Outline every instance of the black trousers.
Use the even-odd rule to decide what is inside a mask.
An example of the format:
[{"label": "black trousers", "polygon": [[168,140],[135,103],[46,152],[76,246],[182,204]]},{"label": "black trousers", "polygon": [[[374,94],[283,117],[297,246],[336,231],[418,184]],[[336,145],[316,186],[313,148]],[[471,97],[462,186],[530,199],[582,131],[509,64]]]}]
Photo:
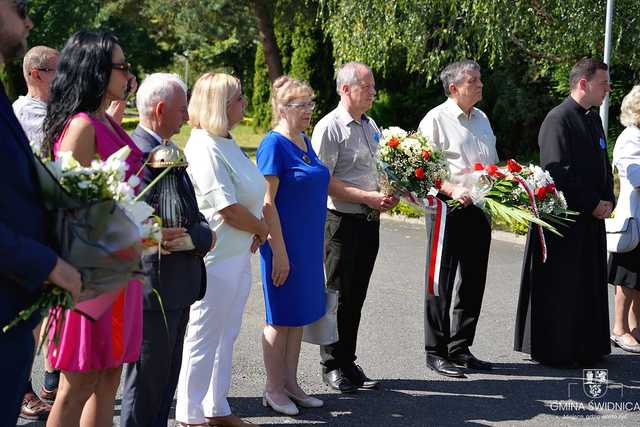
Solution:
[{"label": "black trousers", "polygon": [[326,287],[339,291],[337,316],[339,341],[333,344],[320,347],[322,363],[325,372],[352,365],[356,359],[357,336],[363,307],[379,246],[379,221],[370,221],[363,215],[346,214],[330,210],[327,214],[327,218],[325,226],[325,261]]},{"label": "black trousers", "polygon": [[183,342],[189,317],[189,307],[181,310],[166,311],[166,319],[168,326],[168,331],[161,311],[144,310],[143,315],[143,339],[140,358],[136,363],[128,364],[126,368],[122,399],[121,422],[122,427],[146,427],[167,426],[171,406],[177,385],[181,366]]},{"label": "black trousers", "polygon": [[[447,217],[440,274],[439,297],[426,294],[425,309],[425,348],[427,353],[445,357],[467,351],[473,342],[478,321],[484,292],[491,238],[490,222],[482,210],[474,206],[454,210]],[[456,302],[452,301],[453,290],[456,284],[456,274],[459,268],[459,284]],[[453,309],[450,317],[452,303]]]}]

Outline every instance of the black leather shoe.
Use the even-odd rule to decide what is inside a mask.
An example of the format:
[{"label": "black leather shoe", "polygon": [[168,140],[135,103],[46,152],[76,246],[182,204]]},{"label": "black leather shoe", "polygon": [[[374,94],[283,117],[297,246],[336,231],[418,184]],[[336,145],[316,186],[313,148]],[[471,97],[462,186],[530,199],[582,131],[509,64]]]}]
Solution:
[{"label": "black leather shoe", "polygon": [[457,367],[446,359],[440,356],[435,355],[427,354],[426,359],[426,363],[427,367],[439,374],[450,377],[461,378],[466,378],[466,377],[461,369]]},{"label": "black leather shoe", "polygon": [[341,369],[336,369],[322,374],[323,382],[333,389],[339,391],[343,393],[353,393],[357,391],[357,386],[353,384],[349,378],[343,373]]},{"label": "black leather shoe", "polygon": [[361,367],[358,365],[353,365],[343,370],[345,375],[353,384],[359,388],[368,389],[376,389],[379,385],[379,381],[368,378]]},{"label": "black leather shoe", "polygon": [[492,363],[478,359],[472,354],[469,352],[465,352],[449,356],[449,360],[456,365],[475,370],[492,370],[493,368]]}]

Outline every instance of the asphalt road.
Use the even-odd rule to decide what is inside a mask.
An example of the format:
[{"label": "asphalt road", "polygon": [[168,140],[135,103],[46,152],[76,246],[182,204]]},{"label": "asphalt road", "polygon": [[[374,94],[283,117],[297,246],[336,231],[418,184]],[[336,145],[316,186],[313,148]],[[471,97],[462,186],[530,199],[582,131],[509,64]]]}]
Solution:
[{"label": "asphalt road", "polygon": [[[492,243],[489,271],[482,312],[472,351],[479,357],[494,362],[497,368],[490,373],[470,373],[467,379],[445,379],[425,369],[423,342],[423,293],[422,282],[425,232],[422,225],[383,221],[380,250],[364,312],[358,348],[359,362],[369,376],[383,379],[381,390],[361,391],[354,395],[341,395],[332,391],[321,383],[318,348],[304,343],[300,360],[299,377],[304,390],[325,400],[325,407],[320,409],[303,409],[297,417],[282,417],[261,405],[264,376],[260,338],[264,309],[256,259],[254,259],[254,285],[246,310],[242,329],[235,348],[233,382],[229,401],[235,413],[254,423],[273,426],[312,424],[339,426],[377,426],[496,425],[562,426],[566,425],[635,426],[640,425],[640,357],[615,349],[606,361],[592,368],[607,369],[609,381],[607,393],[599,399],[589,399],[583,391],[583,373],[581,369],[552,369],[535,364],[522,354],[512,351],[514,322],[524,242],[498,235]],[[42,377],[42,363],[39,359],[34,368],[34,386],[39,388]],[[113,423],[119,425],[119,395]],[[39,423],[21,421],[19,425],[40,426]],[[610,292],[610,311],[613,306]]]}]

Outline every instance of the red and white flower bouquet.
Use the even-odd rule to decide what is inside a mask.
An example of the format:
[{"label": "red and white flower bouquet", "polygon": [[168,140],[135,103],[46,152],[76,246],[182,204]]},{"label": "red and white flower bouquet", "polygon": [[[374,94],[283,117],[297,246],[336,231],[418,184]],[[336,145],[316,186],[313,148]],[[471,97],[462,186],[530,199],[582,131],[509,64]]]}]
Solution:
[{"label": "red and white flower bouquet", "polygon": [[[557,190],[554,181],[548,172],[536,165],[523,166],[513,159],[509,159],[505,166],[474,164],[474,170],[469,176],[467,181],[471,183],[471,196],[475,204],[486,210],[492,217],[512,226],[517,225],[527,226],[530,221],[556,234],[561,235],[554,225],[564,225],[566,221],[573,221],[568,217],[577,213],[568,210],[566,201],[562,192]],[[453,208],[457,207],[457,202],[452,202]]]},{"label": "red and white flower bouquet", "polygon": [[377,164],[381,191],[387,194],[398,196],[419,207],[425,211],[427,229],[432,231],[428,234],[427,252],[425,282],[426,293],[438,296],[440,287],[439,282],[441,255],[443,250],[444,232],[446,225],[446,203],[435,197],[441,185],[448,177],[448,167],[444,153],[431,145],[426,137],[419,133],[410,134],[398,127],[391,127],[382,131],[382,136],[378,135]]},{"label": "red and white flower bouquet", "polygon": [[435,149],[423,135],[419,133],[410,134],[398,127],[392,127],[382,130],[382,136],[378,138],[377,164],[378,168],[381,188],[386,194],[404,197],[415,204],[414,199],[424,198],[438,190],[441,184],[448,176],[448,170],[446,160],[442,151]]}]

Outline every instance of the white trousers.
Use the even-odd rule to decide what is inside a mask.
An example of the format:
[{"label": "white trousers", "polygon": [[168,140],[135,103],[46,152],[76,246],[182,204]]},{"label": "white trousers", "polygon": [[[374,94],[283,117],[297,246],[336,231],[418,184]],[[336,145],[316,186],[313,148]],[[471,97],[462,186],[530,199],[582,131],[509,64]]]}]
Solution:
[{"label": "white trousers", "polygon": [[207,267],[207,290],[203,299],[193,304],[190,309],[190,316],[183,347],[183,356],[177,391],[176,420],[184,423],[193,424],[205,423],[205,417],[225,416],[231,413],[227,398],[231,380],[233,347],[240,330],[244,308],[251,288],[251,277],[250,254],[248,253],[217,261]]}]

